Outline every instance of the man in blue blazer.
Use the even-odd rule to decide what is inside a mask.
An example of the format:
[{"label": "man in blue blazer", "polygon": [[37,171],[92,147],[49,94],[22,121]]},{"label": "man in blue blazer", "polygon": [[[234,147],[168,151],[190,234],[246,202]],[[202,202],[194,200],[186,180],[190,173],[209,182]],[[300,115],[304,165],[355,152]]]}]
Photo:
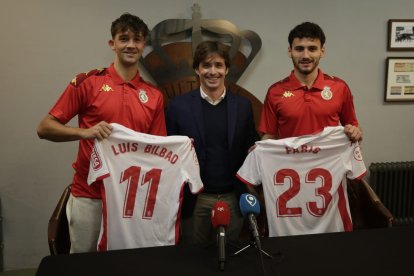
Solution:
[{"label": "man in blue blazer", "polygon": [[[227,47],[218,41],[204,41],[198,45],[193,58],[193,67],[200,80],[200,87],[186,94],[175,97],[170,101],[166,116],[167,131],[169,135],[184,135],[193,139],[200,166],[201,179],[204,185],[204,191],[195,198],[190,193],[185,192],[182,212],[183,224],[183,238],[195,243],[203,243],[209,241],[212,234],[211,215],[211,210],[217,201],[224,201],[230,206],[230,223],[227,229],[227,235],[230,240],[237,240],[241,230],[243,222],[238,205],[239,195],[245,191],[244,185],[236,177],[236,172],[241,166],[248,153],[248,149],[259,139],[255,128],[251,103],[247,98],[233,94],[225,88],[225,78],[229,71],[230,61]],[[187,221],[191,221],[190,226]]]}]

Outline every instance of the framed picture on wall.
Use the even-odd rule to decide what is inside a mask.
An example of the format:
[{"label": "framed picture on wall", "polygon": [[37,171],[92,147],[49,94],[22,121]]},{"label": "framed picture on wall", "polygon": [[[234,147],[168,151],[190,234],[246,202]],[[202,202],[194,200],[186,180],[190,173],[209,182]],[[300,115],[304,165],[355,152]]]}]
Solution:
[{"label": "framed picture on wall", "polygon": [[414,19],[390,19],[388,22],[388,47],[387,47],[389,51],[414,51]]},{"label": "framed picture on wall", "polygon": [[386,60],[386,79],[385,100],[386,102],[399,101],[414,101],[414,57],[388,57]]}]

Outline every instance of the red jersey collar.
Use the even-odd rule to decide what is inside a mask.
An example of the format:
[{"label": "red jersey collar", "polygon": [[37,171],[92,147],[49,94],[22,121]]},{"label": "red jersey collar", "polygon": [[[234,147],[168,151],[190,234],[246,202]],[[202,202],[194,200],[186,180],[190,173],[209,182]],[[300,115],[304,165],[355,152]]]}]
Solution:
[{"label": "red jersey collar", "polygon": [[134,86],[134,87],[138,87],[141,78],[140,75],[139,70],[137,70],[137,74],[136,75],[131,81],[124,81],[121,76],[117,73],[114,67],[114,66],[113,62],[108,69],[110,75],[113,81],[116,85],[120,85],[126,83],[128,83]]},{"label": "red jersey collar", "polygon": [[[318,75],[312,87],[313,88],[315,88],[319,90],[323,90],[324,86],[324,74],[322,70],[318,68]],[[294,74],[294,73],[293,69],[289,77],[289,82],[291,85],[291,90],[294,90],[302,88],[303,86],[297,79]]]}]

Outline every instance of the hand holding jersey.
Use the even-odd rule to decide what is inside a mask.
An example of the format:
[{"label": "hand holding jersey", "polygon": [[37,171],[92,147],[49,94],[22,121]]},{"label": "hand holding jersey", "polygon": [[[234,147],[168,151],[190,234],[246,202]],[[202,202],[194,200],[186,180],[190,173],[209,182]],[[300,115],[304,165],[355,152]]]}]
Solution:
[{"label": "hand holding jersey", "polygon": [[104,121],[102,121],[97,124],[91,127],[86,129],[82,129],[82,133],[80,136],[84,139],[95,139],[102,140],[106,138],[111,134],[112,130],[112,126],[108,123]]},{"label": "hand holding jersey", "polygon": [[361,142],[362,140],[362,132],[359,128],[359,127],[351,125],[350,126],[349,124],[344,126],[344,131],[347,136],[348,136],[351,141],[356,142],[356,141]]}]

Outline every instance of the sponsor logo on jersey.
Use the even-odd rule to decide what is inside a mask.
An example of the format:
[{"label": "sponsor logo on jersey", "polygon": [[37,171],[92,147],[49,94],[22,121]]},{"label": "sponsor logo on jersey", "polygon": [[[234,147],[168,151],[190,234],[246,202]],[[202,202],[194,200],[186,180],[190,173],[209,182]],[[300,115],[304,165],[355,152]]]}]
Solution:
[{"label": "sponsor logo on jersey", "polygon": [[354,149],[353,155],[356,160],[358,161],[362,161],[362,154],[359,146],[356,146]]},{"label": "sponsor logo on jersey", "polygon": [[282,98],[288,98],[294,96],[296,96],[290,91],[285,91],[282,96]]},{"label": "sponsor logo on jersey", "polygon": [[107,84],[103,84],[100,90],[99,91],[107,92],[114,91],[111,86],[110,86]]},{"label": "sponsor logo on jersey", "polygon": [[91,155],[91,159],[90,159],[92,163],[92,167],[94,171],[96,171],[102,168],[102,163],[100,157],[97,152],[95,147],[94,145]]},{"label": "sponsor logo on jersey", "polygon": [[330,87],[326,86],[325,86],[321,92],[321,97],[325,100],[331,100],[333,95],[331,90]]},{"label": "sponsor logo on jersey", "polygon": [[139,94],[139,98],[142,103],[147,103],[148,101],[148,97],[146,91],[142,89],[140,89]]}]

